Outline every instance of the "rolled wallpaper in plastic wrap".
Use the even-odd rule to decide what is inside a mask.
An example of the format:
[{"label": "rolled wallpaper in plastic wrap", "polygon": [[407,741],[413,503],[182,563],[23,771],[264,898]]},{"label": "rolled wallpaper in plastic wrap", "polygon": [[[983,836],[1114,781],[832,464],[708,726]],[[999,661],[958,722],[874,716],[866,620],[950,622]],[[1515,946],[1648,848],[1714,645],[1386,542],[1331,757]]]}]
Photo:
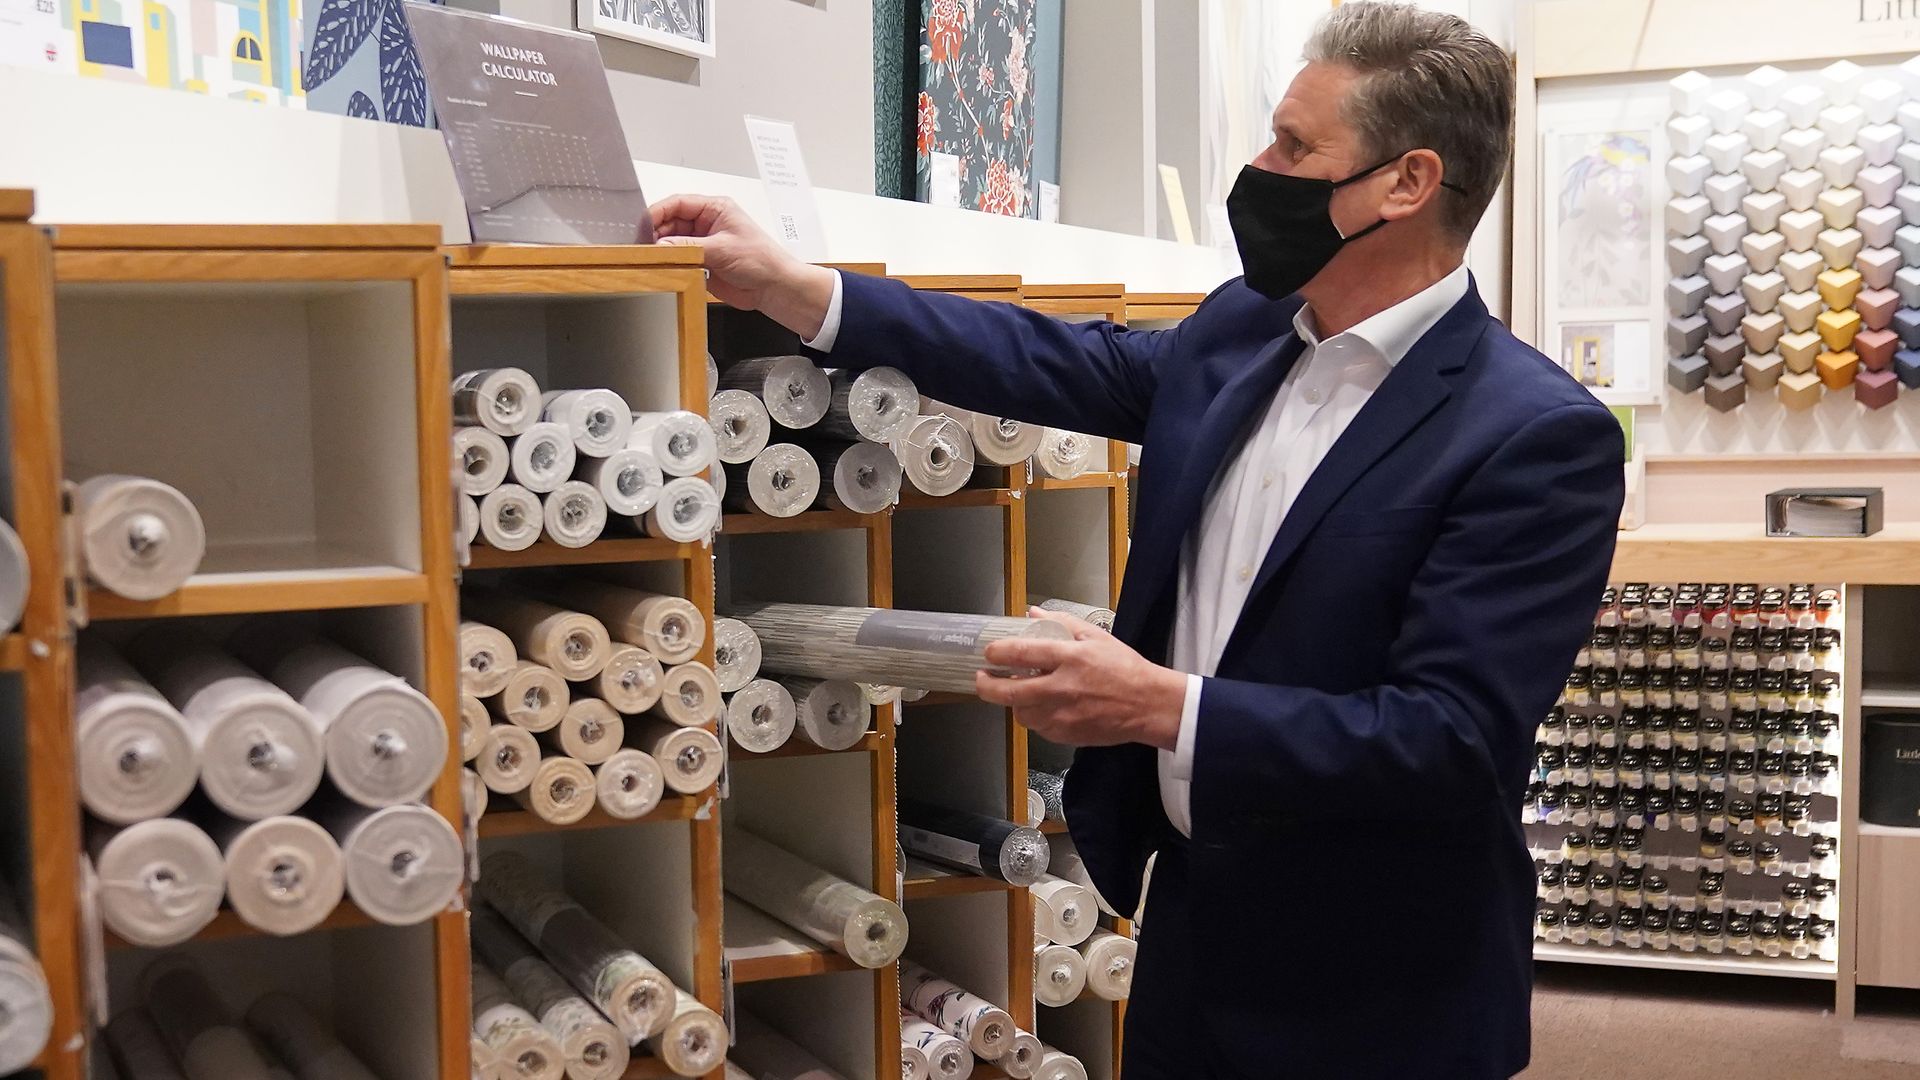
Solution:
[{"label": "rolled wallpaper in plastic wrap", "polygon": [[728,891],[867,969],[882,967],[895,961],[906,944],[908,932],[906,916],[898,905],[830,873],[737,825],[728,829],[723,842],[724,878]]},{"label": "rolled wallpaper in plastic wrap", "polygon": [[452,409],[455,425],[476,425],[502,436],[518,435],[539,421],[542,407],[542,395],[536,379],[522,369],[506,367],[465,372],[455,377],[452,383]]},{"label": "rolled wallpaper in plastic wrap", "polygon": [[811,361],[802,356],[771,356],[740,360],[721,372],[720,385],[723,389],[743,389],[761,400],[773,421],[789,429],[797,430],[812,427],[820,422],[830,407],[832,394],[828,376]]},{"label": "rolled wallpaper in plastic wrap", "polygon": [[546,392],[542,397],[542,419],[562,426],[572,438],[578,454],[603,459],[625,446],[632,427],[632,412],[621,396],[606,387]]},{"label": "rolled wallpaper in plastic wrap", "polygon": [[519,1002],[555,1037],[566,1063],[569,1080],[614,1080],[624,1074],[630,1061],[630,1047],[616,1027],[539,955],[538,951],[491,908],[477,907],[471,916],[471,935],[474,953],[488,967],[497,972]]},{"label": "rolled wallpaper in plastic wrap", "polygon": [[327,641],[313,641],[287,652],[272,668],[271,677],[323,725],[327,775],[341,793],[366,806],[394,805],[422,798],[443,769],[449,741],[445,722],[429,699],[402,679]]},{"label": "rolled wallpaper in plastic wrap", "polygon": [[828,372],[830,387],[830,404],[818,427],[819,433],[845,439],[884,443],[900,435],[917,417],[920,397],[914,383],[905,373],[895,368],[882,366],[860,371],[837,369]]},{"label": "rolled wallpaper in plastic wrap", "polygon": [[709,402],[708,413],[709,424],[715,435],[717,460],[727,464],[741,464],[751,460],[766,447],[771,435],[771,420],[763,403],[749,392],[742,390],[724,390],[713,396]]},{"label": "rolled wallpaper in plastic wrap", "polygon": [[645,816],[658,806],[665,788],[663,771],[650,755],[639,749],[621,749],[595,770],[596,799],[600,808],[610,816],[622,820],[633,820]]},{"label": "rolled wallpaper in plastic wrap", "polygon": [[738,605],[726,613],[750,625],[761,640],[763,667],[769,671],[825,679],[843,679],[968,694],[975,692],[975,672],[990,667],[983,658],[986,645],[1010,636],[1069,641],[1071,632],[1054,622],[1013,617],[799,604],[761,603]]},{"label": "rolled wallpaper in plastic wrap", "polygon": [[90,637],[78,646],[77,695],[74,703],[77,779],[81,801],[96,817],[119,825],[170,814],[190,795],[199,777],[199,745],[207,730],[206,725],[190,725],[174,706],[116,652]]},{"label": "rolled wallpaper in plastic wrap", "polygon": [[999,1061],[1013,1045],[1016,1028],[1009,1012],[908,960],[902,960],[900,974],[902,1001],[907,1008],[964,1042],[978,1058],[989,1061]]},{"label": "rolled wallpaper in plastic wrap", "polygon": [[766,679],[754,679],[728,698],[725,718],[728,732],[733,741],[744,750],[755,753],[766,753],[784,746],[796,730],[797,708],[791,693],[777,681]]},{"label": "rolled wallpaper in plastic wrap", "polygon": [[94,863],[102,921],[116,934],[137,946],[164,947],[190,939],[215,918],[226,890],[225,863],[221,850],[200,826],[178,818],[156,818],[119,828],[96,825],[89,830],[89,847]]},{"label": "rolled wallpaper in plastic wrap", "polygon": [[688,477],[712,466],[717,460],[717,444],[712,430],[705,418],[686,410],[635,413],[627,447],[647,451],[667,476]]},{"label": "rolled wallpaper in plastic wrap", "polygon": [[78,524],[81,560],[89,577],[102,588],[133,600],[155,600],[175,592],[197,571],[206,552],[205,528],[195,506],[180,490],[154,479],[105,473],[80,482],[73,503]]},{"label": "rolled wallpaper in plastic wrap", "polygon": [[487,967],[477,961],[471,965],[472,1014],[475,1033],[489,1048],[496,1059],[507,1064],[516,1080],[561,1080],[565,1066],[565,1058],[557,1038],[543,1027],[535,1016],[517,1002],[506,983]]},{"label": "rolled wallpaper in plastic wrap", "polygon": [[324,809],[321,816],[340,846],[346,877],[346,888],[355,905],[377,922],[401,926],[417,924],[446,909],[458,892],[466,869],[459,836],[451,824],[429,807],[418,804],[397,805],[376,809],[338,804]]}]

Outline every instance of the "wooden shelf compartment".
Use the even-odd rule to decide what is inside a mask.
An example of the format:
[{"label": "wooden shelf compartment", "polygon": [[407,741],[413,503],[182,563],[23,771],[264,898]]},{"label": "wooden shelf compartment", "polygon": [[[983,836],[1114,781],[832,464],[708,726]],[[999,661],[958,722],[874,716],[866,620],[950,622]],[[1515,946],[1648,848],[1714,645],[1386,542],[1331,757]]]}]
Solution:
[{"label": "wooden shelf compartment", "polygon": [[1611,580],[1661,581],[1725,579],[1734,567],[1743,580],[1803,581],[1816,579],[1858,585],[1920,585],[1920,523],[1893,523],[1874,536],[1862,538],[1769,538],[1759,524],[1649,525],[1619,533]]},{"label": "wooden shelf compartment", "polygon": [[574,831],[614,828],[666,822],[684,822],[696,820],[711,804],[713,792],[709,791],[690,795],[668,794],[652,812],[637,819],[628,820],[613,817],[596,808],[580,821],[564,825],[548,822],[506,800],[506,808],[497,810],[490,808],[479,820],[478,836],[483,840]]},{"label": "wooden shelf compartment", "polygon": [[1053,491],[1120,488],[1124,490],[1127,483],[1127,474],[1105,471],[1088,472],[1080,476],[1064,480],[1038,476],[1028,485],[1031,491]]},{"label": "wooden shelf compartment", "polygon": [[752,513],[732,513],[724,516],[721,530],[723,534],[740,535],[775,534],[846,530],[862,530],[875,528],[879,520],[891,514],[890,510],[878,514],[864,515],[842,510],[819,509],[784,518]]},{"label": "wooden shelf compartment", "polygon": [[95,586],[87,591],[87,614],[93,621],[369,607],[427,603],[432,585],[425,574],[398,567],[362,564],[358,553],[303,543],[290,544],[247,544],[210,550],[199,571],[178,591],[152,601],[131,600]]},{"label": "wooden shelf compartment", "polygon": [[888,746],[890,739],[880,731],[870,731],[853,746],[841,751],[826,750],[808,743],[796,737],[777,749],[761,753],[748,751],[736,745],[730,747],[729,752],[735,761],[750,761],[807,757],[837,754],[863,754],[880,752]]},{"label": "wooden shelf compartment", "polygon": [[[191,940],[197,942],[209,942],[243,938],[272,936],[244,922],[233,909],[223,908],[209,924]],[[313,934],[381,925],[356,907],[351,901],[343,900],[340,905],[319,924],[305,933]],[[106,934],[108,946],[113,949],[137,949],[142,947],[126,941],[110,931]]]},{"label": "wooden shelf compartment", "polygon": [[689,560],[701,557],[706,551],[705,545],[641,537],[604,537],[583,547],[569,548],[543,540],[522,551],[506,551],[476,543],[470,549],[468,568],[478,570],[503,569],[523,569]]},{"label": "wooden shelf compartment", "polygon": [[740,984],[810,976],[833,972],[863,970],[850,959],[818,943],[744,902],[729,896],[725,905],[726,957],[732,968],[734,984]]},{"label": "wooden shelf compartment", "polygon": [[948,496],[930,496],[915,490],[903,490],[897,509],[935,509],[977,507],[1002,507],[1010,505],[1021,496],[1021,491],[1009,488],[988,487],[984,488],[963,488]]}]

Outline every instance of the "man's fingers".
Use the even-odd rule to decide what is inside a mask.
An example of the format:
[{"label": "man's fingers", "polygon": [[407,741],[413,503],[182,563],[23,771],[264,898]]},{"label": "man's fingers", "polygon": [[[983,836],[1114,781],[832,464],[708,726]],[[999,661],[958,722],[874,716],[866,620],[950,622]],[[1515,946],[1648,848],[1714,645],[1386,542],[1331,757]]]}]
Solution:
[{"label": "man's fingers", "polygon": [[729,205],[728,200],[696,195],[673,195],[652,205],[649,212],[658,236],[707,236],[719,229]]},{"label": "man's fingers", "polygon": [[1062,691],[1056,680],[1049,676],[1021,677],[1007,677],[995,675],[985,671],[975,672],[976,694],[985,702],[1012,708],[1030,708],[1048,705],[1060,697]]},{"label": "man's fingers", "polygon": [[1071,655],[1073,643],[1038,638],[1007,638],[987,644],[984,655],[987,662],[997,667],[1050,671],[1058,667]]}]

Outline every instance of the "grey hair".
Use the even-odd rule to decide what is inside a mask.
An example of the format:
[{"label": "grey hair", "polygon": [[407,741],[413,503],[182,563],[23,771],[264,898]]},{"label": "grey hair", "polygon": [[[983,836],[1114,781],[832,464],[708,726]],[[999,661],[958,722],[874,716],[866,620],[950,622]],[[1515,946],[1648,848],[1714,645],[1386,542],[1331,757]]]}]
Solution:
[{"label": "grey hair", "polygon": [[1342,106],[1343,117],[1358,133],[1369,156],[1366,164],[1415,149],[1431,149],[1442,159],[1445,179],[1466,193],[1440,192],[1442,221],[1452,232],[1469,237],[1502,181],[1512,152],[1515,85],[1511,59],[1493,42],[1457,16],[1423,10],[1409,4],[1355,0],[1337,7],[1320,21],[1305,48],[1305,60],[1349,67],[1360,75]]}]

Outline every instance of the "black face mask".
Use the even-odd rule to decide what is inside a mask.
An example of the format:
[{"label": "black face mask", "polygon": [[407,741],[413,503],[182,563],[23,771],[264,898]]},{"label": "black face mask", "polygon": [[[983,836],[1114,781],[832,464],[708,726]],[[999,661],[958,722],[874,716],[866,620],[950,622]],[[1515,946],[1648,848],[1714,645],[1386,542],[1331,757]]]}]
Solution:
[{"label": "black face mask", "polygon": [[[1344,246],[1387,225],[1385,218],[1347,238],[1341,235],[1331,216],[1331,202],[1336,191],[1398,161],[1402,155],[1396,155],[1338,181],[1280,174],[1245,165],[1227,201],[1228,214],[1242,262],[1247,286],[1270,299],[1281,299],[1298,292],[1318,274]],[[1443,181],[1440,186],[1464,195],[1464,188]]]}]

